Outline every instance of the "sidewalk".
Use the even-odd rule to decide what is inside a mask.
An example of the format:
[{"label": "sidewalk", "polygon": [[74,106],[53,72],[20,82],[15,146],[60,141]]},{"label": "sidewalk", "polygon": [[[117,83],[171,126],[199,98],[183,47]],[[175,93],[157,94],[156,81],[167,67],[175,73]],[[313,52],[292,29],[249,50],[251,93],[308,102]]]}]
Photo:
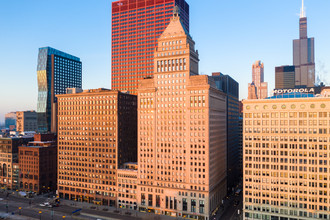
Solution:
[{"label": "sidewalk", "polygon": [[[174,217],[162,215],[157,215],[157,214],[141,212],[134,210],[126,209],[122,209],[114,207],[104,206],[87,203],[77,202],[68,200],[64,200],[62,199],[60,204],[72,207],[78,209],[82,208],[81,215],[81,216],[100,217],[98,218],[105,219],[109,219],[109,217],[108,213],[110,213],[114,215],[118,215],[118,219],[125,217],[133,219],[152,220],[175,220],[184,219],[180,217]],[[110,216],[110,219],[113,219],[117,217],[111,218]],[[129,213],[131,214],[126,214]]]}]

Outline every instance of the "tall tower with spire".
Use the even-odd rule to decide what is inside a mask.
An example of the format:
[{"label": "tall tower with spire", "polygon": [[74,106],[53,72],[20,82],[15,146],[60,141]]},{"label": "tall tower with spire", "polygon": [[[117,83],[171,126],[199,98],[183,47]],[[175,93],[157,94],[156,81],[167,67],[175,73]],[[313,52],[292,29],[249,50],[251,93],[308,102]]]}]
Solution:
[{"label": "tall tower with spire", "polygon": [[299,88],[304,87],[313,87],[315,83],[315,68],[314,45],[314,38],[308,38],[307,33],[307,20],[305,7],[304,0],[302,0],[302,6],[300,14],[299,25],[299,32],[300,34],[299,39],[293,40],[293,64],[295,67],[295,87]]}]

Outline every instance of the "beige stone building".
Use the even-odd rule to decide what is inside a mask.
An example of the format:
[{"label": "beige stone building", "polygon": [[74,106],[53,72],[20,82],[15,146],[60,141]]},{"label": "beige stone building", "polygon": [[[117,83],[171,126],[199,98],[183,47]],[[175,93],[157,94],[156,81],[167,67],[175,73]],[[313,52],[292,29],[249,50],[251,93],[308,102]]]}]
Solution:
[{"label": "beige stone building", "polygon": [[137,209],[137,201],[136,197],[137,193],[137,183],[138,167],[137,163],[125,163],[122,168],[118,169],[117,173],[118,175],[118,187],[117,185],[118,192],[117,203],[119,208],[135,210]]},{"label": "beige stone building", "polygon": [[116,206],[117,198],[117,169],[126,162],[132,161],[136,161],[137,149],[137,96],[106,89],[79,90],[69,89],[66,94],[57,96],[58,100],[58,190],[60,198],[105,205]]},{"label": "beige stone building", "polygon": [[16,167],[14,170],[14,165],[16,165],[17,167],[18,161],[18,147],[22,145],[26,145],[29,141],[33,141],[33,137],[29,137],[25,136],[23,137],[0,138],[0,185],[2,189],[18,189],[18,176]]},{"label": "beige stone building", "polygon": [[139,210],[159,214],[196,219],[209,219],[212,213],[218,206],[226,193],[226,95],[218,90],[212,78],[205,75],[198,75],[198,53],[195,49],[195,44],[189,34],[182,26],[178,13],[174,13],[169,25],[159,39],[154,58],[155,65],[154,78],[145,79],[140,81],[138,91],[138,189],[137,198]]},{"label": "beige stone building", "polygon": [[243,147],[244,157],[243,167],[244,171],[244,213],[245,219],[288,219],[292,220],[325,219],[330,219],[330,193],[329,189],[330,153],[329,149],[330,135],[330,97],[323,97],[303,98],[300,93],[293,95],[283,95],[282,98],[258,100],[244,100],[244,143]]},{"label": "beige stone building", "polygon": [[34,111],[19,111],[21,112],[16,112],[16,126],[17,132],[34,131],[38,130],[37,129],[37,113]]}]

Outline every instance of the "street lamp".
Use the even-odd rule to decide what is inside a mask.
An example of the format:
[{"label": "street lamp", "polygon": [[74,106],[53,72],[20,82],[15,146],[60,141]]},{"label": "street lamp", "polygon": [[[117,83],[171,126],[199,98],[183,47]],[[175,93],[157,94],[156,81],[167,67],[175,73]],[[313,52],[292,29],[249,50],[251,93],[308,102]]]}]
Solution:
[{"label": "street lamp", "polygon": [[67,218],[65,217],[67,216],[62,216],[63,219]]},{"label": "street lamp", "polygon": [[41,220],[41,217],[42,211],[39,211],[39,215],[40,219]]},{"label": "street lamp", "polygon": [[21,215],[21,211],[22,207],[19,207],[19,215]]}]

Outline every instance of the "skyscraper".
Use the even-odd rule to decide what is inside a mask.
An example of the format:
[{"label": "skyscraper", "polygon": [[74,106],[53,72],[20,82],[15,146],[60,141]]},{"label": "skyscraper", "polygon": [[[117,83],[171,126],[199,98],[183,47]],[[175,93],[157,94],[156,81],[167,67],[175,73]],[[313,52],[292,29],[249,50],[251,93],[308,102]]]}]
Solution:
[{"label": "skyscraper", "polygon": [[37,122],[38,124],[38,131],[43,133],[48,132],[57,132],[56,126],[57,124],[56,120],[57,116],[57,106],[56,108],[57,99],[55,95],[60,94],[65,94],[67,88],[74,88],[72,87],[81,88],[82,86],[82,64],[79,58],[60,51],[49,47],[39,48],[37,72],[38,86]]},{"label": "skyscraper", "polygon": [[60,198],[82,201],[104,205],[116,206],[117,197],[117,169],[126,162],[136,162],[137,152],[137,96],[106,89],[95,89],[82,91],[78,89],[69,89],[67,94],[58,95],[58,185],[58,189]]},{"label": "skyscraper", "polygon": [[5,128],[7,128],[11,130],[14,130],[11,128],[16,128],[16,123],[17,117],[16,112],[11,112],[6,114],[5,115]]},{"label": "skyscraper", "polygon": [[329,172],[330,168],[329,157],[329,145],[330,139],[329,122],[330,116],[329,112],[330,102],[330,97],[315,97],[311,94],[295,93],[293,94],[285,94],[261,100],[244,100],[244,145],[243,149],[244,157],[243,171],[244,175],[244,197],[243,201],[244,219],[248,220],[261,219],[275,219],[280,220],[284,219],[295,220],[330,219],[329,204]]},{"label": "skyscraper", "polygon": [[138,81],[146,77],[153,76],[154,62],[154,51],[157,44],[157,40],[168,24],[173,14],[173,9],[176,4],[179,8],[181,13],[181,17],[184,28],[189,32],[189,5],[183,0],[120,0],[112,3],[112,59],[111,86],[113,90],[128,91],[132,94],[136,94],[136,90],[138,86]]},{"label": "skyscraper", "polygon": [[18,111],[17,113],[16,111],[17,119],[16,124],[17,132],[36,131],[37,129],[37,113],[34,111]]},{"label": "skyscraper", "polygon": [[249,99],[263,99],[267,97],[268,97],[268,83],[266,82],[264,82],[264,64],[259,60],[252,65],[252,83],[249,83],[248,88],[248,95]]},{"label": "skyscraper", "polygon": [[139,209],[159,214],[196,219],[209,219],[213,212],[220,204],[226,192],[226,94],[217,89],[215,82],[211,77],[204,75],[198,75],[198,54],[195,48],[195,44],[191,37],[180,21],[177,10],[175,10],[174,16],[165,31],[158,40],[158,46],[154,55],[154,78],[144,79],[139,82],[138,95],[138,112],[139,116],[138,129],[138,191],[137,198]]},{"label": "skyscraper", "polygon": [[228,75],[225,75],[219,72],[216,73],[212,73],[212,77],[215,81],[216,85],[219,90],[224,92],[227,96],[226,102],[227,110],[227,171],[227,187],[230,191],[236,184],[239,180],[241,168],[238,165],[240,160],[239,133],[239,86],[238,82]]},{"label": "skyscraper", "polygon": [[280,67],[275,67],[275,89],[290,89],[295,88],[295,66],[278,66]]},{"label": "skyscraper", "polygon": [[293,64],[295,67],[295,84],[296,88],[307,87],[314,87],[315,83],[315,68],[314,45],[314,38],[307,38],[307,19],[305,10],[304,5],[304,1],[302,0],[302,6],[300,15],[299,26],[299,39],[293,41]]}]

